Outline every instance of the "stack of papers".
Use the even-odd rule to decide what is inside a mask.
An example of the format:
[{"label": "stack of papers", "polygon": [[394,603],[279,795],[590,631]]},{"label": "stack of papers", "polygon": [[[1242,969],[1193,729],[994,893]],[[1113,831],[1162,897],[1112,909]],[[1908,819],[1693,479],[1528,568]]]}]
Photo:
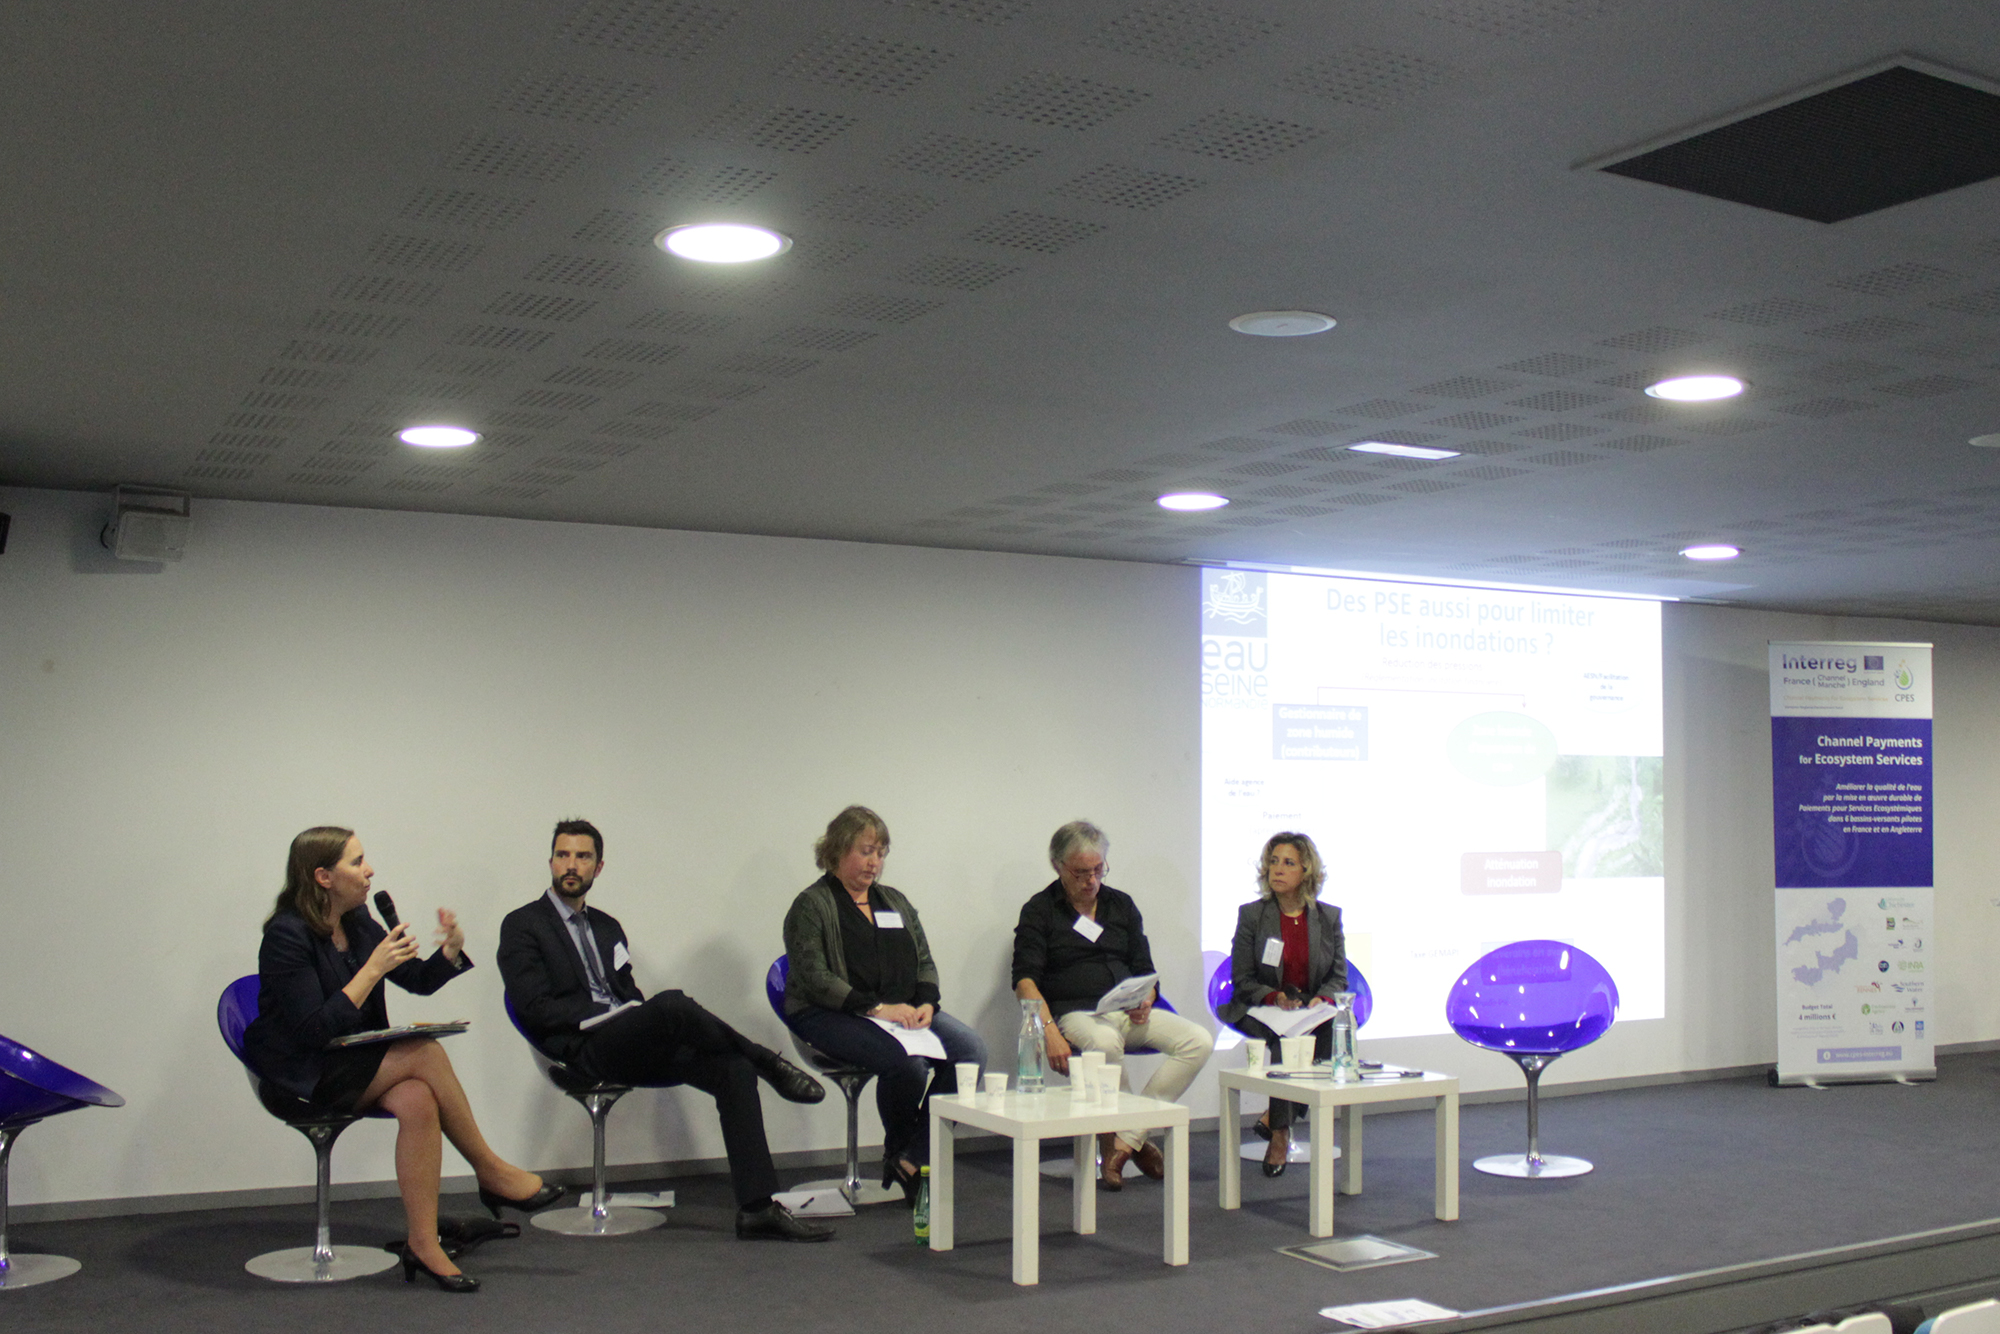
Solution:
[{"label": "stack of papers", "polygon": [[1128,978],[1118,983],[1103,995],[1093,1012],[1096,1016],[1131,1010],[1150,999],[1158,980],[1158,973],[1149,973]]}]

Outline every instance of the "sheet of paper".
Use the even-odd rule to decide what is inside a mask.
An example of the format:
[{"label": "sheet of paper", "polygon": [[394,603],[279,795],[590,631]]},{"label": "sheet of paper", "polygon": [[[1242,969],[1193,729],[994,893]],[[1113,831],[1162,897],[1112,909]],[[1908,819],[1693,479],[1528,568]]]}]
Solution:
[{"label": "sheet of paper", "polygon": [[1294,1037],[1310,1033],[1331,1020],[1335,1011],[1332,1005],[1319,1005],[1290,1010],[1285,1010],[1275,1006],[1252,1006],[1249,1015],[1270,1027],[1280,1037]]},{"label": "sheet of paper", "polygon": [[1318,1313],[1324,1317],[1362,1329],[1376,1329],[1451,1318],[1461,1313],[1418,1299],[1403,1299],[1390,1301],[1324,1307]]},{"label": "sheet of paper", "polygon": [[871,1017],[871,1021],[898,1040],[909,1054],[934,1059],[946,1059],[946,1054],[941,1041],[933,1030],[927,1028],[911,1029],[887,1020]]},{"label": "sheet of paper", "polygon": [[852,1216],[855,1212],[837,1187],[810,1191],[801,1190],[775,1193],[771,1198],[796,1217],[837,1217]]},{"label": "sheet of paper", "polygon": [[579,1030],[589,1030],[628,1010],[638,1007],[642,1002],[636,1001],[626,1001],[598,1014],[587,1017],[579,1022]]},{"label": "sheet of paper", "polygon": [[1158,973],[1149,973],[1128,978],[1118,983],[1105,993],[1095,1008],[1094,1013],[1100,1015],[1129,1010],[1149,999],[1158,980]]}]

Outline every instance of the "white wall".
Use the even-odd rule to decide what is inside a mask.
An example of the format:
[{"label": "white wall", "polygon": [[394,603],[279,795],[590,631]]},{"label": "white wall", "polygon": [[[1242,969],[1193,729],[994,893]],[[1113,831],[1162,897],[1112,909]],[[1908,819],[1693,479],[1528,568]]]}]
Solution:
[{"label": "white wall", "polygon": [[[1004,1063],[1012,1049],[1007,939],[1020,902],[1049,878],[1040,850],[1058,822],[1086,814],[1112,833],[1116,883],[1140,896],[1171,995],[1197,996],[1197,632],[1192,571],[1143,565],[307,507],[202,502],[187,560],[167,568],[119,565],[95,546],[105,496],[0,489],[15,524],[0,575],[0,1031],[114,1087],[131,1105],[56,1118],[24,1136],[12,1169],[16,1204],[176,1194],[308,1183],[305,1145],[256,1107],[212,1025],[219,988],[249,970],[291,834],[321,821],[355,825],[406,919],[454,906],[481,967],[433,999],[391,997],[396,1017],[473,1017],[449,1048],[495,1145],[531,1167],[587,1163],[586,1119],[540,1080],[501,1013],[491,952],[500,916],[544,888],[549,824],[582,813],[605,828],[607,869],[592,900],[625,921],[642,985],[681,988],[767,1042],[780,1036],[760,990],[786,904],[813,875],[808,847],[829,816],[850,800],[874,805],[895,834],[887,878],[917,902],[943,972],[947,1005],[978,1024]],[[1948,1043],[2000,1037],[2000,993],[1981,968],[1999,930],[1988,807],[2000,781],[1985,745],[2000,717],[2000,631],[1677,607],[1667,609],[1669,1017],[1622,1027],[1552,1070],[1551,1082],[1718,1068],[1773,1058],[1765,643],[1771,637],[1932,639],[1938,643],[1939,1037]],[[613,1161],[670,1161],[721,1155],[712,1106],[702,1094],[638,1093],[612,1119]],[[1517,1086],[1507,1063],[1447,1038],[1373,1044],[1371,1054],[1459,1071],[1471,1089]],[[810,1110],[765,1099],[774,1148],[834,1148],[843,1135],[837,1098]],[[364,1126],[342,1141],[336,1177],[349,1182],[392,1175],[387,1129]],[[1195,1114],[1214,1114],[1212,1084],[1196,1084]]]}]

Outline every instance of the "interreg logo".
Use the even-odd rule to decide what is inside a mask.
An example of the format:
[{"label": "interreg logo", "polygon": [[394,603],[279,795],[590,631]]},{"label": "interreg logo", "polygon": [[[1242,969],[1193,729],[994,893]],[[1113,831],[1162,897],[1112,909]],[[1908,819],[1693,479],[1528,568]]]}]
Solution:
[{"label": "interreg logo", "polygon": [[1266,636],[1268,623],[1268,587],[1266,574],[1231,570],[1210,570],[1205,576],[1202,629],[1204,634],[1236,636]]}]

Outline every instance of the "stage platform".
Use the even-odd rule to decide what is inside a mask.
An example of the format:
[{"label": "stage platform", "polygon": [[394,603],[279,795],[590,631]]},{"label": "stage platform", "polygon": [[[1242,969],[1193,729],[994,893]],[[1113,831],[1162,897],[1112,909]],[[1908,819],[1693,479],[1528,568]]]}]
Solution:
[{"label": "stage platform", "polygon": [[[1044,1192],[1040,1287],[1023,1290],[1009,1281],[1009,1163],[1004,1152],[960,1155],[957,1249],[936,1255],[912,1240],[909,1213],[887,1205],[838,1221],[834,1243],[808,1246],[736,1242],[725,1179],[709,1176],[658,1181],[680,1200],[663,1229],[624,1237],[582,1240],[529,1229],[467,1257],[486,1290],[466,1299],[403,1285],[395,1272],[317,1290],[267,1284],[242,1271],[245,1257],[311,1235],[310,1205],[15,1224],[14,1249],[68,1254],[85,1262],[76,1278],[0,1296],[0,1326],[13,1334],[234,1331],[343,1334],[370,1327],[480,1334],[710,1330],[950,1331],[954,1334],[1017,1334],[1034,1328],[1107,1334],[1343,1329],[1315,1313],[1325,1305],[1414,1297],[1473,1315],[1440,1327],[1717,1334],[1869,1296],[2000,1291],[2000,1053],[1944,1057],[1934,1084],[1771,1089],[1761,1078],[1681,1084],[1545,1100],[1543,1148],[1595,1161],[1591,1175],[1543,1183],[1488,1177],[1469,1169],[1473,1158],[1520,1148],[1525,1122],[1519,1102],[1464,1108],[1460,1221],[1432,1218],[1432,1124],[1429,1110],[1369,1116],[1364,1195],[1340,1198],[1336,1235],[1372,1234],[1435,1252],[1438,1258],[1341,1274],[1278,1253],[1308,1238],[1306,1172],[1297,1165],[1276,1181],[1247,1170],[1240,1213],[1216,1208],[1215,1135],[1194,1137],[1190,1266],[1161,1264],[1159,1185],[1142,1179],[1099,1199],[1099,1233],[1074,1237],[1062,1192]],[[393,1199],[337,1203],[336,1241],[372,1244],[398,1235],[401,1210]],[[450,1196],[446,1214],[474,1212],[471,1196]],[[367,1123],[349,1134],[393,1133]],[[16,1154],[34,1153],[31,1131]]]}]

